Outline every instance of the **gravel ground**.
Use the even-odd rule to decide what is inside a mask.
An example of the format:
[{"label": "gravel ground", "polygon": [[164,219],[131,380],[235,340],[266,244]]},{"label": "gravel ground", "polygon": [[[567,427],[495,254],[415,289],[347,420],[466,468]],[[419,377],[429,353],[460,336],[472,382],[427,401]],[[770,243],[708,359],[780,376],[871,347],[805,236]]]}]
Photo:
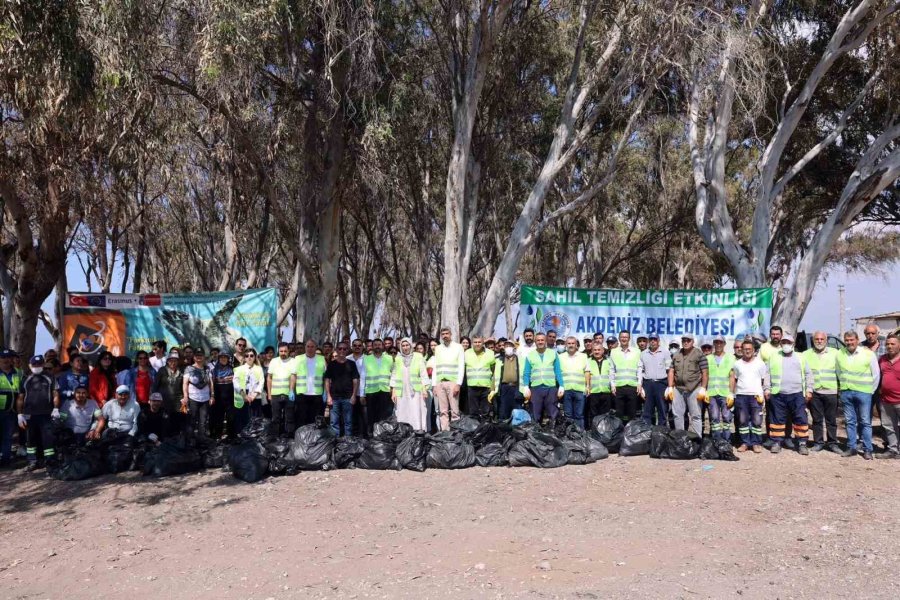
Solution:
[{"label": "gravel ground", "polygon": [[460,471],[384,472],[354,470],[312,473],[245,484],[220,471],[156,480],[129,473],[69,484],[19,471],[0,473],[4,558],[0,560],[0,585],[5,598],[253,599],[312,598],[834,598],[838,597],[893,598],[900,596],[898,540],[900,536],[900,461],[865,461],[824,452],[805,457],[786,451],[780,454],[742,455],[741,462],[667,461],[613,456],[596,464],[548,470],[524,468],[474,468]]}]

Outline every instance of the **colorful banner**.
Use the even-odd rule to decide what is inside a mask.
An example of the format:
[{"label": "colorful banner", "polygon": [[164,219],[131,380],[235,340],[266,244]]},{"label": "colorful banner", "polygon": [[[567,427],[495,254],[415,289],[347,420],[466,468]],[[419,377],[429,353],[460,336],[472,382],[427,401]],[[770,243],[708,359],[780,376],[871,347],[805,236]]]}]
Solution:
[{"label": "colorful banner", "polygon": [[759,332],[767,334],[773,305],[772,288],[715,290],[634,290],[562,288],[523,286],[521,291],[520,312],[517,335],[530,326],[537,332],[555,330],[560,337],[571,335],[581,338],[598,333],[608,336],[627,329],[634,337],[656,333],[664,339],[678,339],[683,333],[691,333],[700,340],[708,341],[720,335],[730,340]]},{"label": "colorful banner", "polygon": [[117,355],[133,356],[138,350],[149,350],[155,340],[166,340],[168,347],[190,345],[208,350],[215,347],[232,352],[237,338],[246,338],[249,346],[262,350],[265,346],[276,345],[277,292],[274,288],[222,292],[173,294],[113,294],[69,293],[66,297],[63,319],[63,340],[65,344],[78,347],[83,354],[93,358],[107,349]]}]

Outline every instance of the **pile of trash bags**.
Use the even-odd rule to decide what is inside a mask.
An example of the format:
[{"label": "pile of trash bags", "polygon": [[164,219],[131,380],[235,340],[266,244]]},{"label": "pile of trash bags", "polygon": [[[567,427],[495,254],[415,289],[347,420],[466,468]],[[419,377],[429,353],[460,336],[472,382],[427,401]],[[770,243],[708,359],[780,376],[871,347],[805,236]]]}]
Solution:
[{"label": "pile of trash bags", "polygon": [[324,419],[298,428],[290,439],[272,435],[269,421],[259,418],[251,420],[234,443],[222,443],[206,438],[185,434],[158,442],[111,433],[99,441],[77,446],[73,440],[60,450],[61,462],[49,472],[58,479],[72,481],[110,473],[138,471],[149,477],[166,477],[210,469],[222,468],[244,482],[256,482],[266,477],[295,475],[302,471],[346,469],[391,470],[462,469],[476,466],[557,468],[566,465],[585,465],[607,458],[610,452],[626,456],[648,455],[653,458],[723,460],[739,460],[726,440],[701,439],[692,432],[650,426],[638,419],[625,423],[612,412],[595,418],[587,431],[578,423],[562,415],[544,425],[520,418],[497,423],[464,416],[451,423],[450,430],[427,434],[393,418],[374,424],[372,438],[337,437]]}]

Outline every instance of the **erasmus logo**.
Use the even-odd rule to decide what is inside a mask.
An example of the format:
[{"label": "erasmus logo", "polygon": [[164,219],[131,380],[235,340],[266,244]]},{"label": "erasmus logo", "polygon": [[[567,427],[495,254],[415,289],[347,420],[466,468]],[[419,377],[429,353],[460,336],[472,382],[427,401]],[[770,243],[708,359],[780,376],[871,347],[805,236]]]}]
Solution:
[{"label": "erasmus logo", "polygon": [[561,337],[568,335],[570,324],[569,318],[565,313],[553,311],[554,312],[547,312],[543,317],[540,323],[540,330],[546,332],[552,329],[557,332],[558,336]]}]

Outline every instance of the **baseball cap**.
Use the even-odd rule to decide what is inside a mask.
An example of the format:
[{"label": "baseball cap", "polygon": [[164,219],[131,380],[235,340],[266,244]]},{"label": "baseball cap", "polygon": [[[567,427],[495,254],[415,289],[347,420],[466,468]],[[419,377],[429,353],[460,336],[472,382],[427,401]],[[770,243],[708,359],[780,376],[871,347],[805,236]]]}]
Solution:
[{"label": "baseball cap", "polygon": [[791,342],[795,341],[794,335],[792,333],[784,331],[782,337],[782,341],[791,341]]},{"label": "baseball cap", "polygon": [[725,338],[723,336],[719,335],[720,336],[715,336],[712,341],[715,343],[715,342],[719,342],[724,343],[726,342]]},{"label": "baseball cap", "polygon": [[3,349],[5,350],[0,351],[0,358],[14,358],[18,355],[17,354],[11,350],[7,349]]},{"label": "baseball cap", "polygon": [[29,361],[31,366],[40,366],[44,365],[45,361],[44,356],[42,355],[35,355]]},{"label": "baseball cap", "polygon": [[712,348],[712,344],[709,342],[704,342],[701,344],[701,348]]},{"label": "baseball cap", "polygon": [[649,338],[645,335],[641,335],[637,337],[637,339],[638,341],[643,339],[644,340],[648,340]]},{"label": "baseball cap", "polygon": [[163,401],[163,399],[162,394],[158,393],[159,392],[155,392],[150,394],[149,399],[151,401]]},{"label": "baseball cap", "polygon": [[660,339],[659,335],[654,333],[655,334],[651,334],[648,336],[648,340],[658,340]]},{"label": "baseball cap", "polygon": [[130,388],[126,385],[119,385],[116,389],[116,394],[130,394]]},{"label": "baseball cap", "polygon": [[687,333],[687,332],[683,334],[682,333],[681,338],[683,340],[685,339],[693,341],[695,338],[693,334],[691,333]]},{"label": "baseball cap", "polygon": [[180,360],[180,355],[176,352],[170,352],[167,357],[166,360]]},{"label": "baseball cap", "polygon": [[618,342],[617,338],[613,336],[610,336],[606,338],[606,342],[607,344],[612,343],[616,343]]}]

